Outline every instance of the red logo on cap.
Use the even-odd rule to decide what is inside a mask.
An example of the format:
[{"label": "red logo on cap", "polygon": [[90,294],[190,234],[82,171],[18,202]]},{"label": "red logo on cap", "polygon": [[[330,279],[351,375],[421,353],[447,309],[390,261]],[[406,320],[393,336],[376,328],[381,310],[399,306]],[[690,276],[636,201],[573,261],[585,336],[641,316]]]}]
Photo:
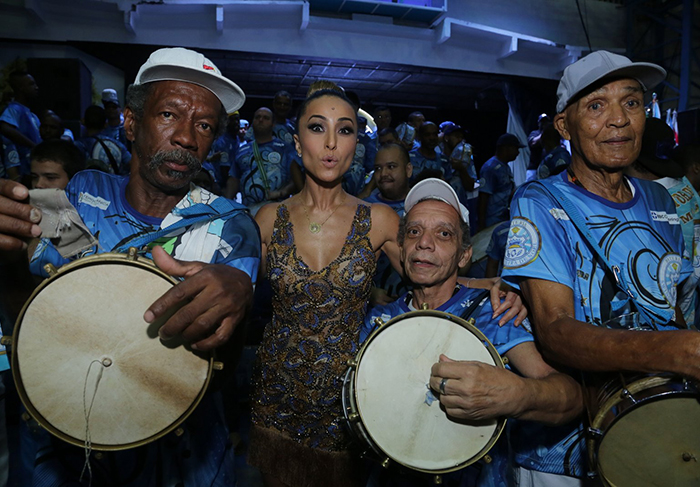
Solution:
[{"label": "red logo on cap", "polygon": [[210,70],[214,71],[215,69],[214,67],[206,65],[205,63],[203,66],[203,68],[206,70]]}]

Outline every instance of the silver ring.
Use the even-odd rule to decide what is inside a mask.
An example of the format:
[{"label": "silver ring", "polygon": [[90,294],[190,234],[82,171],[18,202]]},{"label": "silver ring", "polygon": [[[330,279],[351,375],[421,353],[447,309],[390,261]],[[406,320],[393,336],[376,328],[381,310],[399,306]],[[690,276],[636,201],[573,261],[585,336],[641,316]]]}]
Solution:
[{"label": "silver ring", "polygon": [[439,385],[439,390],[440,394],[445,395],[445,386],[448,379],[446,378],[442,378]]}]

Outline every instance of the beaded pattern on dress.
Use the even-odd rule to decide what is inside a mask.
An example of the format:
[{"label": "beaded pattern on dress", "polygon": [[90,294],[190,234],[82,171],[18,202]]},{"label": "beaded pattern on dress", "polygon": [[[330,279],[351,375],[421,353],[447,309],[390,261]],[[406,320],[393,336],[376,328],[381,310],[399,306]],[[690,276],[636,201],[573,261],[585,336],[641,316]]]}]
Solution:
[{"label": "beaded pattern on dress", "polygon": [[359,328],[363,322],[376,265],[376,257],[369,238],[371,226],[371,208],[365,205],[358,205],[351,228],[338,257],[320,271],[312,271],[297,254],[288,208],[283,204],[278,207],[271,243],[267,250],[268,275],[273,291],[273,320],[266,328],[258,354],[254,379],[253,423],[262,427],[273,428],[310,447],[333,451],[347,449],[349,438],[344,426],[341,399],[342,377],[347,367],[347,360],[355,356],[358,349]]}]

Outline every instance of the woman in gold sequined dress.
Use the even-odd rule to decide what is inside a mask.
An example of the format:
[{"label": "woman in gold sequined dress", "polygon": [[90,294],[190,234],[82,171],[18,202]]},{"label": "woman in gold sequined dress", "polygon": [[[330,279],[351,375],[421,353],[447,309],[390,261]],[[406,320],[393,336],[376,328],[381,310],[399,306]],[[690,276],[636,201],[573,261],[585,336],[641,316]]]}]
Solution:
[{"label": "woman in gold sequined dress", "polygon": [[358,134],[356,109],[343,94],[332,90],[321,90],[307,98],[300,110],[295,144],[305,167],[305,185],[301,192],[282,203],[266,205],[256,216],[261,232],[267,275],[273,289],[273,319],[266,329],[259,352],[254,382],[253,425],[248,461],[261,469],[267,486],[359,486],[361,470],[349,449],[350,442],[342,422],[341,392],[342,376],[347,360],[357,353],[359,328],[364,318],[378,253],[383,250],[396,261],[398,254],[396,239],[399,218],[391,208],[381,205],[370,205],[346,193],[341,186],[342,177],[352,163]]}]

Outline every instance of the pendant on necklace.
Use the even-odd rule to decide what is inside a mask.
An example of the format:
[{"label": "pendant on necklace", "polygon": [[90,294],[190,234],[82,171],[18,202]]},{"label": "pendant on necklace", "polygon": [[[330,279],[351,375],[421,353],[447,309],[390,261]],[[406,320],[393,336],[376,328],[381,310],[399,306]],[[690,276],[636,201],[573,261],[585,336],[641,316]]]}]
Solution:
[{"label": "pendant on necklace", "polygon": [[322,226],[315,222],[310,222],[309,224],[309,228],[310,232],[316,234],[316,233],[320,232]]}]

